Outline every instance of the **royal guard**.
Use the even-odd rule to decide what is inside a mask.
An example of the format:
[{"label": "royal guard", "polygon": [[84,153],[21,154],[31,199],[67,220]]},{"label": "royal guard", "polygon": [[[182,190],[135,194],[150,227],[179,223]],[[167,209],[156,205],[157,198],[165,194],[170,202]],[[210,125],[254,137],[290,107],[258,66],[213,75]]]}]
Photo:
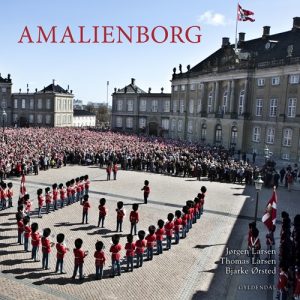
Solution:
[{"label": "royal guard", "polygon": [[99,228],[101,222],[101,226],[103,229],[104,225],[105,218],[106,216],[108,211],[105,205],[106,204],[106,200],[105,198],[101,198],[100,201],[100,203],[98,207],[99,212],[98,225]]},{"label": "royal guard", "polygon": [[117,225],[116,232],[120,231],[121,232],[122,232],[122,228],[123,220],[126,214],[125,210],[123,206],[124,205],[122,201],[118,201],[120,202],[117,202],[117,210],[116,208],[117,216]]},{"label": "royal guard", "polygon": [[137,259],[136,262],[136,268],[142,267],[143,263],[143,258],[144,250],[147,244],[146,240],[145,239],[145,235],[146,235],[145,231],[141,230],[139,231],[138,232],[138,238],[139,238],[136,242],[136,249],[135,251]]},{"label": "royal guard", "polygon": [[67,205],[70,205],[72,200],[71,186],[70,181],[67,181],[66,184],[66,189],[67,201]]},{"label": "royal guard", "polygon": [[134,254],[136,247],[135,243],[133,241],[133,236],[132,234],[128,234],[127,237],[127,242],[125,246],[127,262],[127,267],[126,271],[128,272],[130,266],[130,270],[132,273],[133,269],[133,264]]},{"label": "royal guard", "polygon": [[84,224],[84,220],[87,225],[88,223],[88,211],[91,206],[90,205],[89,200],[88,202],[89,198],[89,195],[84,195],[83,203],[82,204],[83,208],[82,223],[83,224]]},{"label": "royal guard", "polygon": [[149,181],[147,180],[144,181],[144,187],[140,190],[144,191],[144,203],[147,204],[148,199],[150,192]]},{"label": "royal guard", "polygon": [[89,177],[90,176],[86,175],[84,177],[85,182],[84,185],[84,190],[85,188],[84,193],[87,194],[89,193],[90,186],[90,182]]},{"label": "royal guard", "polygon": [[111,180],[110,179],[112,170],[111,163],[108,163],[106,170],[107,176],[107,181]]},{"label": "royal guard", "polygon": [[5,182],[1,182],[0,187],[0,198],[2,210],[6,209],[7,202],[6,198],[7,200],[7,186]]},{"label": "royal guard", "polygon": [[79,183],[80,191],[80,203],[81,205],[82,201],[84,194],[84,176],[81,176],[80,179]]},{"label": "royal guard", "polygon": [[52,189],[53,205],[53,210],[57,210],[58,208],[57,204],[58,200],[58,195],[59,191],[58,193],[57,183],[55,183],[52,185]]},{"label": "royal guard", "polygon": [[175,213],[176,219],[175,217],[174,224],[174,230],[175,244],[178,244],[179,242],[179,237],[180,229],[182,225],[182,220],[181,216],[182,214],[180,210],[176,210]]},{"label": "royal guard", "polygon": [[161,218],[157,223],[158,227],[155,233],[156,234],[156,238],[157,254],[158,255],[163,253],[163,249],[162,245],[163,237],[165,233],[164,226],[164,222]]},{"label": "royal guard", "polygon": [[31,226],[31,235],[32,253],[32,258],[35,262],[39,261],[38,256],[39,248],[41,240],[40,234],[38,231],[38,224],[36,223],[32,223]]},{"label": "royal guard", "polygon": [[66,190],[61,182],[59,185],[59,191],[61,204],[61,208],[65,207],[64,206],[65,201],[66,197]]},{"label": "royal guard", "polygon": [[42,214],[41,216],[42,210],[44,203],[45,200],[43,195],[43,191],[42,189],[38,189],[37,191],[38,201],[38,217],[41,218],[42,218]]},{"label": "royal guard", "polygon": [[116,180],[117,178],[118,166],[116,162],[114,162],[113,165],[112,169],[113,173],[113,179]]},{"label": "royal guard", "polygon": [[19,212],[15,214],[17,215],[16,216],[18,231],[18,242],[21,246],[23,243],[24,231],[23,214]]},{"label": "royal guard", "polygon": [[278,291],[277,292],[277,299],[282,300],[286,300],[288,296],[288,269],[285,265],[281,264],[280,267],[280,271],[279,278],[277,286]]},{"label": "royal guard", "polygon": [[9,182],[7,185],[7,195],[8,205],[9,209],[11,207],[13,207],[13,200],[12,202],[13,194],[14,194],[13,191],[13,186],[12,182]]},{"label": "royal guard", "polygon": [[52,202],[52,195],[50,189],[50,187],[46,187],[48,188],[45,188],[45,194],[46,210],[47,215],[50,211],[50,207]]},{"label": "royal guard", "polygon": [[252,235],[250,239],[250,248],[251,246],[250,255],[252,265],[254,263],[260,258],[259,251],[261,249],[261,245],[259,237],[259,231],[256,227],[252,229]]},{"label": "royal guard", "polygon": [[139,205],[137,204],[133,204],[132,207],[132,212],[131,210],[130,215],[129,217],[131,225],[131,229],[130,234],[133,234],[133,230],[134,231],[134,235],[138,234],[137,233],[137,224],[139,221],[139,215],[138,211]]},{"label": "royal guard", "polygon": [[266,236],[266,242],[268,251],[268,255],[267,259],[270,260],[272,259],[272,249],[275,244],[274,234],[276,227],[274,224],[271,229]]},{"label": "royal guard", "polygon": [[29,240],[31,236],[31,232],[32,232],[30,224],[30,218],[27,216],[25,216],[23,220],[24,226],[24,250],[25,252],[29,252]]},{"label": "royal guard", "polygon": [[100,279],[101,280],[103,276],[103,268],[105,264],[106,259],[105,254],[103,250],[104,249],[104,245],[102,241],[97,241],[95,245],[95,248],[96,250],[94,254],[96,271],[96,275],[95,276],[96,280]]},{"label": "royal guard", "polygon": [[164,227],[166,235],[167,242],[166,246],[166,250],[172,249],[171,248],[171,244],[173,233],[174,224],[173,219],[174,219],[174,215],[173,213],[169,213],[167,219],[169,220],[165,223]]},{"label": "royal guard", "polygon": [[153,258],[153,249],[155,244],[156,238],[155,231],[156,229],[154,225],[150,225],[148,229],[149,233],[146,237],[145,239],[147,242],[146,246],[147,248],[147,260],[152,260]]},{"label": "royal guard", "polygon": [[117,275],[120,276],[121,274],[120,259],[121,257],[120,252],[122,249],[122,247],[120,243],[119,244],[120,238],[121,237],[117,234],[116,234],[112,236],[112,241],[113,245],[111,246],[110,251],[112,254],[111,258],[112,260],[112,271],[111,276],[114,277],[115,275],[115,267],[117,270]]},{"label": "royal guard", "polygon": [[75,260],[74,261],[74,269],[72,279],[75,279],[78,271],[79,271],[79,279],[82,280],[84,279],[83,270],[84,258],[88,255],[88,251],[84,251],[80,248],[82,248],[83,240],[79,238],[75,240],[75,247],[73,250]]},{"label": "royal guard", "polygon": [[65,253],[66,254],[69,250],[64,243],[65,235],[61,233],[57,235],[57,242],[56,246],[57,254],[57,259],[55,272],[58,273],[60,269],[60,273],[62,274],[65,274],[63,267]]},{"label": "royal guard", "polygon": [[55,246],[54,245],[54,243],[50,241],[49,237],[51,233],[51,229],[49,228],[45,228],[43,232],[43,237],[41,238],[42,250],[42,269],[49,270],[49,256],[51,252],[51,247]]},{"label": "royal guard", "polygon": [[81,193],[80,179],[78,176],[75,180],[76,182],[75,186],[76,192],[76,202],[79,202],[80,201]]},{"label": "royal guard", "polygon": [[72,204],[75,203],[76,197],[76,186],[75,181],[73,178],[70,182],[71,199],[71,201]]}]

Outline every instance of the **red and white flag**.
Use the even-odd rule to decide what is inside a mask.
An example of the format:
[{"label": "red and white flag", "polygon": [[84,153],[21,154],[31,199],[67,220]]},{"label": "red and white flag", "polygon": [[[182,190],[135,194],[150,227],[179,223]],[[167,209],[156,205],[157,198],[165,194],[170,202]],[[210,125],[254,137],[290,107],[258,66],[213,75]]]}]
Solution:
[{"label": "red and white flag", "polygon": [[24,196],[26,194],[25,179],[25,175],[23,174],[21,178],[20,193],[20,198]]},{"label": "red and white flag", "polygon": [[240,5],[239,3],[238,5],[237,16],[237,20],[240,21],[249,21],[254,22],[255,20],[255,19],[251,17],[249,17],[254,15],[254,12],[253,12],[249,10],[243,9]]},{"label": "red and white flag", "polygon": [[262,218],[262,221],[269,230],[271,231],[276,222],[277,210],[277,198],[276,189],[274,188],[272,195],[266,206],[266,211]]}]

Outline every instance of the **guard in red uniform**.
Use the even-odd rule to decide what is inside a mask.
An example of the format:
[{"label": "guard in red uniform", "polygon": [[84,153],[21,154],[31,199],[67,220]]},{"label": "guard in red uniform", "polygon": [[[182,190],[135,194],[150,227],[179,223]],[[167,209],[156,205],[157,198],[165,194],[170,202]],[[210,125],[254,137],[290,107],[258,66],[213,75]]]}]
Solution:
[{"label": "guard in red uniform", "polygon": [[65,201],[66,197],[66,190],[63,185],[63,183],[60,183],[59,186],[59,191],[61,203],[61,208],[65,207],[64,206]]},{"label": "guard in red uniform", "polygon": [[143,258],[144,250],[147,244],[146,240],[145,239],[145,235],[146,235],[145,231],[141,230],[139,232],[138,230],[138,235],[139,239],[138,239],[135,244],[136,246],[135,254],[136,252],[137,261],[136,268],[142,267],[143,263]]},{"label": "guard in red uniform", "polygon": [[83,224],[84,224],[84,220],[87,225],[88,223],[88,211],[90,207],[90,204],[88,200],[89,199],[89,195],[84,195],[83,203],[82,204],[83,208],[82,223]]},{"label": "guard in red uniform", "polygon": [[70,205],[72,200],[72,195],[71,190],[70,181],[67,181],[66,184],[66,189],[67,201],[67,205]]},{"label": "guard in red uniform", "polygon": [[188,206],[184,206],[182,210],[183,214],[182,217],[182,234],[181,238],[185,238],[186,237],[186,233],[188,232],[187,228],[187,224],[189,215],[189,210]]},{"label": "guard in red uniform", "polygon": [[167,218],[168,220],[164,226],[165,230],[167,242],[165,251],[171,249],[171,244],[173,233],[174,224],[173,219],[174,219],[174,215],[173,213],[169,213]]},{"label": "guard in red uniform", "polygon": [[147,204],[148,199],[150,192],[149,181],[147,180],[144,181],[144,187],[140,190],[144,191],[144,203]]},{"label": "guard in red uniform", "polygon": [[178,244],[179,242],[179,237],[180,229],[182,225],[182,220],[181,215],[182,215],[180,210],[176,210],[175,213],[176,219],[175,217],[174,226],[174,230],[175,244]]},{"label": "guard in red uniform", "polygon": [[105,217],[106,217],[108,211],[106,207],[105,208],[106,200],[105,198],[101,198],[100,201],[100,203],[98,207],[99,212],[98,225],[99,228],[100,224],[101,223],[102,223],[101,228],[105,227],[104,226]]},{"label": "guard in red uniform", "polygon": [[13,186],[12,182],[9,182],[7,185],[7,193],[8,207],[13,207],[13,201],[12,203],[13,193]]},{"label": "guard in red uniform", "polygon": [[117,178],[118,167],[116,162],[114,162],[113,165],[112,169],[113,173],[113,179],[116,180]]},{"label": "guard in red uniform", "polygon": [[123,220],[126,214],[125,210],[123,206],[123,202],[122,201],[118,201],[120,202],[117,202],[117,210],[116,208],[117,216],[117,225],[116,232],[120,231],[121,232],[122,232],[122,228]]},{"label": "guard in red uniform", "polygon": [[31,212],[32,203],[30,199],[30,195],[29,194],[25,194],[23,198],[24,199],[25,213],[28,216],[30,216]]},{"label": "guard in red uniform", "polygon": [[41,238],[42,250],[42,269],[49,270],[49,256],[51,252],[51,247],[54,246],[54,243],[50,241],[49,237],[51,233],[51,229],[49,228],[45,228],[43,232],[43,237]]},{"label": "guard in red uniform", "polygon": [[80,179],[78,176],[75,181],[76,181],[75,187],[76,191],[76,202],[79,202],[80,201],[81,193]]},{"label": "guard in red uniform", "polygon": [[105,264],[106,259],[105,254],[103,250],[104,246],[103,242],[99,241],[97,241],[95,245],[96,250],[94,254],[95,259],[96,275],[97,276],[95,276],[97,280],[99,279],[101,280],[103,276],[103,268]]},{"label": "guard in red uniform", "polygon": [[53,210],[57,210],[58,208],[57,204],[58,200],[58,195],[59,191],[58,193],[57,183],[55,183],[52,185],[52,189],[53,205]]},{"label": "guard in red uniform", "polygon": [[128,272],[129,271],[129,267],[130,265],[130,269],[131,273],[133,270],[133,261],[135,249],[136,247],[134,242],[133,241],[133,236],[132,234],[128,234],[127,237],[127,242],[125,246],[127,262],[127,267],[126,271]]},{"label": "guard in red uniform", "polygon": [[280,270],[279,279],[277,286],[278,291],[277,292],[277,298],[280,300],[287,300],[288,294],[288,275],[287,271],[288,271],[287,267],[281,264],[280,266]]},{"label": "guard in red uniform", "polygon": [[114,277],[115,275],[115,268],[117,268],[117,275],[119,276],[121,275],[120,260],[120,256],[121,258],[120,252],[122,249],[122,247],[120,243],[119,244],[120,236],[117,234],[116,234],[112,236],[112,241],[113,245],[111,246],[110,251],[112,254],[111,258],[112,260],[112,272],[111,276]]},{"label": "guard in red uniform", "polygon": [[75,181],[73,178],[70,182],[71,199],[71,204],[75,203],[76,199],[76,188]]},{"label": "guard in red uniform", "polygon": [[41,216],[42,210],[44,203],[45,200],[43,195],[43,191],[42,189],[38,189],[37,191],[38,201],[38,217],[41,218],[42,218],[42,214]]},{"label": "guard in red uniform", "polygon": [[23,243],[24,231],[23,214],[19,212],[17,213],[16,214],[17,223],[18,229],[18,242],[21,246]]},{"label": "guard in red uniform", "polygon": [[250,253],[251,263],[255,263],[260,257],[259,250],[261,249],[261,245],[259,237],[259,231],[256,227],[252,229],[252,236],[250,239],[251,250]]},{"label": "guard in red uniform", "polygon": [[64,241],[65,236],[61,233],[60,232],[57,236],[57,245],[56,243],[57,257],[56,267],[55,271],[56,273],[60,271],[61,274],[65,274],[63,267],[64,259],[64,257],[67,251],[69,251],[69,249],[65,246]]},{"label": "guard in red uniform", "polygon": [[163,249],[162,245],[163,237],[165,233],[164,226],[164,222],[161,218],[157,223],[158,227],[155,233],[156,234],[156,238],[157,254],[158,255],[163,253]]},{"label": "guard in red uniform", "polygon": [[35,262],[39,261],[38,257],[38,253],[41,240],[40,234],[38,231],[38,224],[36,223],[32,223],[31,226],[31,235],[32,253],[32,258]]},{"label": "guard in red uniform", "polygon": [[74,257],[75,257],[74,264],[74,270],[73,274],[72,279],[75,279],[78,271],[79,271],[79,279],[82,280],[84,279],[83,270],[84,258],[88,255],[88,251],[84,251],[81,249],[83,242],[83,240],[79,238],[75,240],[75,248],[73,249]]},{"label": "guard in red uniform", "polygon": [[137,204],[133,204],[132,207],[132,211],[130,213],[129,220],[130,218],[131,227],[130,234],[133,234],[133,229],[134,231],[134,235],[138,234],[137,233],[137,224],[139,221],[139,215],[138,211],[139,205]]},{"label": "guard in red uniform", "polygon": [[30,225],[30,218],[27,216],[25,216],[23,220],[24,226],[24,250],[25,252],[29,252],[29,240],[31,236],[31,232],[32,232]]},{"label": "guard in red uniform", "polygon": [[84,186],[85,190],[84,193],[87,194],[89,193],[90,184],[89,177],[90,176],[86,175],[84,177],[85,182]]},{"label": "guard in red uniform", "polygon": [[48,188],[45,188],[45,194],[46,210],[47,215],[50,211],[50,207],[52,202],[52,195],[50,191],[50,187],[46,187]]},{"label": "guard in red uniform", "polygon": [[146,237],[145,239],[147,242],[146,246],[147,248],[147,260],[152,260],[153,258],[153,251],[156,239],[155,231],[156,229],[154,225],[150,225],[148,229],[149,233]]},{"label": "guard in red uniform", "polygon": [[107,176],[107,181],[109,181],[111,176],[112,168],[110,162],[107,166],[106,170]]},{"label": "guard in red uniform", "polygon": [[2,210],[6,209],[7,203],[6,204],[7,200],[7,186],[5,182],[1,182],[0,185],[0,194],[1,210]]}]

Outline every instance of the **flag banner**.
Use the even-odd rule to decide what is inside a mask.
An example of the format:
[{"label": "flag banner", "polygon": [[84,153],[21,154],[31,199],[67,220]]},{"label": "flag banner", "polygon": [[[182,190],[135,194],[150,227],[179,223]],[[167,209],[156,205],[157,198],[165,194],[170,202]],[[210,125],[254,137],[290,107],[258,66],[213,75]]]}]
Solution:
[{"label": "flag banner", "polygon": [[266,211],[262,218],[262,221],[268,229],[269,230],[271,231],[276,222],[277,210],[277,198],[276,189],[274,189],[271,197],[267,204],[266,209]]},{"label": "flag banner", "polygon": [[238,3],[238,8],[237,17],[238,21],[249,21],[253,22],[256,20],[254,19],[255,18],[249,17],[254,15],[254,12],[253,12],[249,10],[243,9]]}]

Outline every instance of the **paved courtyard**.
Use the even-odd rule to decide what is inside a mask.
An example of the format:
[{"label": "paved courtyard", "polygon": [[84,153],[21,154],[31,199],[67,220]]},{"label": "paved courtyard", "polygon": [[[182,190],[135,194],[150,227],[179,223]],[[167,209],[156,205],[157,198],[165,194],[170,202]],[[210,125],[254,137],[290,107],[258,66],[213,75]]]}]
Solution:
[{"label": "paved courtyard", "polygon": [[[251,274],[252,265],[242,266],[244,270],[251,270],[249,275],[235,275],[225,274],[229,267],[236,269],[242,267],[225,262],[220,257],[225,257],[228,250],[246,249],[248,224],[254,214],[256,194],[255,188],[236,184],[223,184],[205,181],[196,181],[192,178],[180,178],[141,172],[119,171],[117,181],[106,181],[105,170],[95,167],[69,166],[61,169],[52,169],[45,172],[41,171],[38,176],[31,175],[26,177],[26,187],[34,203],[34,210],[37,206],[36,190],[57,183],[64,182],[75,177],[88,174],[91,180],[89,224],[85,225],[81,224],[82,207],[77,203],[46,215],[40,220],[34,214],[31,222],[38,222],[41,232],[44,227],[51,227],[54,241],[57,234],[61,232],[65,233],[68,247],[73,250],[75,238],[83,238],[83,249],[90,251],[85,260],[84,272],[87,276],[83,282],[71,280],[74,259],[72,251],[65,256],[65,275],[54,274],[56,250],[52,252],[49,271],[41,270],[41,262],[30,261],[31,253],[25,253],[22,246],[17,244],[17,233],[14,208],[0,212],[0,299],[142,299],[272,299],[274,291],[274,276],[270,274]],[[147,231],[149,225],[156,225],[158,218],[166,219],[168,213],[182,208],[186,200],[193,199],[203,184],[208,188],[204,213],[189,233],[187,237],[162,255],[154,257],[153,261],[144,263],[142,268],[136,269],[131,273],[122,273],[120,277],[109,278],[111,263],[109,251],[111,238],[116,228],[116,201],[124,201],[127,213],[123,226],[121,244],[125,246],[126,236],[130,230],[129,215],[132,203],[143,203],[141,189],[146,178],[150,181],[151,194],[147,205],[141,204],[139,210],[141,219],[138,228]],[[279,215],[283,207],[290,213],[291,219],[299,210],[299,199],[297,191],[288,192],[283,188],[278,188]],[[94,280],[94,245],[97,240],[104,241],[107,260],[103,280],[99,281]],[[108,213],[104,229],[97,228],[99,198],[104,196],[107,200]],[[262,216],[266,204],[271,195],[271,189],[263,189],[260,193],[258,216]],[[262,223],[258,223],[263,250],[266,249],[265,240],[266,231]],[[272,270],[276,265],[259,265],[257,270]],[[13,181],[16,194],[21,180],[14,177]],[[277,245],[280,224],[277,228]],[[238,258],[227,254],[228,259]]]}]

